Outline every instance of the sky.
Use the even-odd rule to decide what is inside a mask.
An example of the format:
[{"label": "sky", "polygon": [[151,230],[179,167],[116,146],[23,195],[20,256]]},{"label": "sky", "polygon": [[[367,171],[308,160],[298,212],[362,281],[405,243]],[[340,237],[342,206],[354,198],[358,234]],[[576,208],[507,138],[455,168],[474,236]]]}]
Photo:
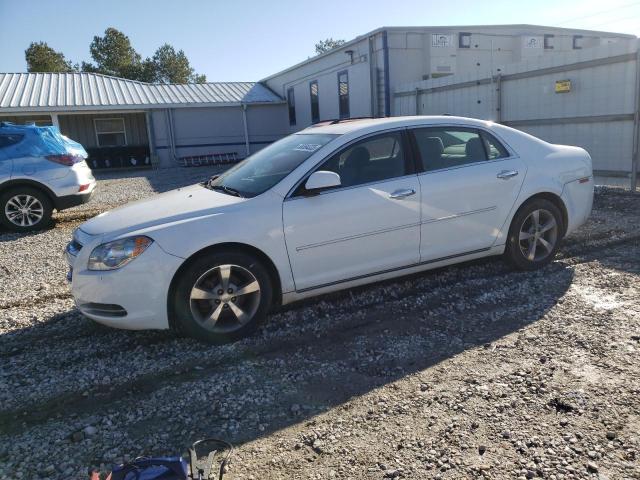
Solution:
[{"label": "sky", "polygon": [[468,25],[524,23],[572,28],[582,28],[640,35],[640,1],[624,0],[538,0],[534,2],[495,0],[488,1],[462,0],[451,2],[424,0],[324,0],[312,2],[304,0],[251,1],[247,0],[220,1],[188,0],[0,0],[0,72],[26,72],[24,51],[32,41],[44,41],[75,63],[90,61],[89,47],[94,35],[102,35],[106,28],[115,27],[128,35],[134,47],[143,57],[152,56],[155,50],[165,42],[185,52],[196,72],[206,74],[208,81],[256,81],[313,56],[315,42],[328,37],[348,40],[383,26]]}]

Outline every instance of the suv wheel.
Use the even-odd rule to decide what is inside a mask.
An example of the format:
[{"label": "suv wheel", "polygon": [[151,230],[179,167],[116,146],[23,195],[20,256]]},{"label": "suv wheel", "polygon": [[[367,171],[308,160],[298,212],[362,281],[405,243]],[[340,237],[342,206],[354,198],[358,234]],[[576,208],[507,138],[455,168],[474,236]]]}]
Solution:
[{"label": "suv wheel", "polygon": [[173,298],[173,312],[176,316],[178,329],[185,334],[210,343],[221,344],[235,341],[253,333],[264,319],[271,305],[272,293],[271,281],[267,269],[254,256],[229,251],[204,254],[192,261],[181,273],[176,285]]},{"label": "suv wheel", "polygon": [[45,228],[50,224],[53,208],[52,203],[48,196],[39,190],[32,188],[24,187],[9,190],[0,195],[0,223],[8,229],[18,232],[23,232],[32,231]]}]

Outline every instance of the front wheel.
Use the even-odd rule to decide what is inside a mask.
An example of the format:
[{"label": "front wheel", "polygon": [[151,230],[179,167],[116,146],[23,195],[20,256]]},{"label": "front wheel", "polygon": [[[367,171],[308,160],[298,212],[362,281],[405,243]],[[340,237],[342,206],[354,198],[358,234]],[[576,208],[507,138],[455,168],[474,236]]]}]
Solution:
[{"label": "front wheel", "polygon": [[564,229],[561,213],[556,205],[545,199],[535,199],[525,204],[517,213],[512,222],[509,232],[505,254],[509,261],[517,268],[521,270],[533,270],[543,267],[552,261],[560,245]]},{"label": "front wheel", "polygon": [[219,344],[228,343],[247,336],[254,332],[265,318],[271,305],[272,295],[272,287],[268,272],[259,260],[248,254],[229,252],[217,252],[202,255],[193,259],[180,274],[174,291],[173,308],[178,329],[190,336],[210,343]]},{"label": "front wheel", "polygon": [[45,228],[49,226],[53,209],[51,201],[47,195],[36,189],[25,187],[11,189],[0,196],[0,223],[8,229],[18,232],[24,232],[37,230]]}]

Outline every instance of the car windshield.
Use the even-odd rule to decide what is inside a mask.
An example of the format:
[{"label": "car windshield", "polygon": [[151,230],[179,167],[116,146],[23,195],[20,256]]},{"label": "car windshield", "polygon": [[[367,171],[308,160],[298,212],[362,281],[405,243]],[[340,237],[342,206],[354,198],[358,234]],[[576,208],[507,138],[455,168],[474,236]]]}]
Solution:
[{"label": "car windshield", "polygon": [[294,134],[281,139],[253,154],[232,168],[212,179],[204,185],[208,188],[232,195],[244,197],[251,197],[259,195],[273,186],[289,174],[316,151],[338,136],[334,134]]}]

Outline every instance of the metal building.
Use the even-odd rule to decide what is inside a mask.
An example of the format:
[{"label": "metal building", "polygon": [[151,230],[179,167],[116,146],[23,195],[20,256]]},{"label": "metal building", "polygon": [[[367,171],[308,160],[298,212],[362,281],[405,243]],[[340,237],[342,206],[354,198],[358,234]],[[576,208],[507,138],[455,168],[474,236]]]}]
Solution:
[{"label": "metal building", "polygon": [[640,76],[637,58],[638,40],[635,36],[615,33],[528,25],[496,25],[490,26],[414,27],[384,27],[359,37],[329,52],[309,59],[261,81],[287,101],[289,129],[295,131],[323,119],[395,115],[452,114],[500,121],[531,133],[551,142],[584,146],[592,155],[596,172],[607,175],[629,175],[634,179],[638,164]]},{"label": "metal building", "polygon": [[155,85],[91,73],[0,73],[0,120],[21,123],[32,121],[38,124],[59,126],[62,133],[83,144],[89,153],[91,166],[95,168],[149,166],[154,163],[164,166],[187,162],[204,163],[235,161],[287,134],[286,106],[281,98],[262,84],[250,82],[235,82],[177,85]]},{"label": "metal building", "polygon": [[358,37],[331,51],[307,60],[262,80],[269,88],[288,101],[290,130],[295,131],[323,119],[369,116],[387,116],[397,114],[393,101],[393,93],[398,87],[407,83],[458,75],[479,75],[488,72],[498,73],[510,64],[553,56],[562,57],[568,53],[611,43],[635,46],[636,37],[623,34],[527,25],[494,25],[489,26],[413,27],[383,27]]}]

